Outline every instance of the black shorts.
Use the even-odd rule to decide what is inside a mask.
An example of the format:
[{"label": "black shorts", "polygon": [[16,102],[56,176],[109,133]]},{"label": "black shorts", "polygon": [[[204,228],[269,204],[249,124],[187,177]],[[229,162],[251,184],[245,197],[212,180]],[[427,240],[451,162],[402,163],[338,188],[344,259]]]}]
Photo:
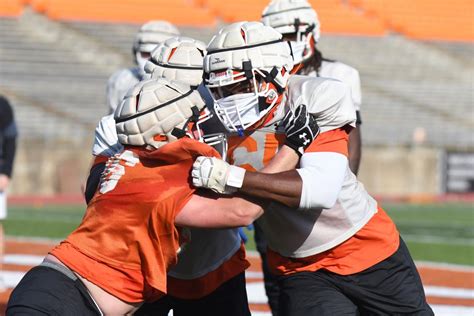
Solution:
[{"label": "black shorts", "polygon": [[426,301],[422,283],[413,261],[404,242],[400,238],[400,245],[397,251],[388,258],[364,271],[354,274],[345,276],[336,274],[325,270],[319,270],[315,272],[303,272],[281,277],[278,280],[280,286],[279,309],[278,316],[349,315],[435,315]]},{"label": "black shorts", "polygon": [[201,316],[251,316],[248,304],[245,281],[245,272],[242,273],[224,283],[213,292],[203,298],[192,300],[179,299],[171,296],[167,296],[154,303],[145,304],[134,314],[140,316],[164,316],[168,315],[169,310],[173,310],[173,316],[187,316],[192,315]]},{"label": "black shorts", "polygon": [[31,269],[22,279],[13,291],[7,305],[6,316],[32,316],[39,315],[74,316],[101,315],[83,283],[77,277],[74,279],[64,273],[52,268],[43,266],[38,266]]}]

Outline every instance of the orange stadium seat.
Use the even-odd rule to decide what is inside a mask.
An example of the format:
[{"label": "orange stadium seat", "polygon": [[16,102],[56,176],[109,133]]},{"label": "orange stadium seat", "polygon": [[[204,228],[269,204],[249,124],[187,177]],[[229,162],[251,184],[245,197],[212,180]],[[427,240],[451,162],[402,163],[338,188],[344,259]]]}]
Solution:
[{"label": "orange stadium seat", "polygon": [[[381,20],[375,17],[366,16],[342,3],[340,0],[322,0],[314,1],[309,1],[317,11],[322,24],[322,31],[330,33],[370,35],[379,36],[385,34],[385,27]],[[261,14],[263,10],[268,4],[270,0],[241,0],[237,2],[227,2],[220,0],[200,0],[195,2],[208,8],[215,14],[226,22],[234,22],[244,20],[260,20]]]},{"label": "orange stadium seat", "polygon": [[142,23],[154,19],[165,19],[175,24],[182,25],[205,26],[213,26],[217,20],[208,10],[191,5],[185,0],[176,0],[172,2],[164,0],[146,0],[122,1],[104,0],[100,1],[84,0],[80,2],[73,2],[66,0],[33,0],[32,6],[35,10],[45,13],[49,18],[59,20],[68,20],[98,22],[123,23]]},{"label": "orange stadium seat", "polygon": [[23,11],[23,4],[21,1],[17,0],[0,0],[0,17],[17,17],[21,15]]},{"label": "orange stadium seat", "polygon": [[355,35],[378,36],[383,36],[386,32],[386,27],[382,20],[375,17],[368,16],[354,10],[340,3],[337,3],[332,6],[324,7],[319,7],[314,5],[318,13],[321,24],[321,29],[323,33],[350,34]]},{"label": "orange stadium seat", "polygon": [[388,6],[385,0],[350,0],[351,4],[362,8],[368,12],[376,15],[385,21],[390,28],[411,38],[418,39],[452,40],[463,41],[474,41],[474,2],[471,0],[454,0],[447,2],[441,2],[429,0],[392,0]]}]

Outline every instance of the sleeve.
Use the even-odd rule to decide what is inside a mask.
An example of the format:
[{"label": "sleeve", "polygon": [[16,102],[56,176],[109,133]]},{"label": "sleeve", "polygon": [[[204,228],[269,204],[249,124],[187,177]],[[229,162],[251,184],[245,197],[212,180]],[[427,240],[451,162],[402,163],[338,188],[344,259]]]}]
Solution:
[{"label": "sleeve", "polygon": [[11,178],[11,174],[12,176],[14,158],[16,153],[16,137],[7,137],[9,138],[4,138],[2,152],[3,150],[4,156],[3,161],[0,161],[0,174],[4,174]]},{"label": "sleeve", "polygon": [[361,92],[361,85],[359,72],[355,69],[352,68],[352,72],[350,76],[350,80],[349,82],[351,93],[352,98],[356,111],[360,111],[361,103],[362,99]]},{"label": "sleeve", "polygon": [[347,85],[337,80],[326,79],[321,83],[313,88],[308,89],[311,94],[307,107],[309,112],[315,116],[318,124],[320,126],[321,132],[332,130],[348,125],[355,127],[356,114],[353,102],[351,98],[351,94]]},{"label": "sleeve", "polygon": [[85,192],[84,192],[86,203],[88,205],[90,201],[93,197],[99,185],[100,179],[100,177],[105,168],[105,162],[101,162],[92,166],[86,184]]},{"label": "sleeve", "polygon": [[102,118],[96,128],[95,133],[94,143],[92,149],[92,154],[95,156],[105,156],[109,157],[123,150],[123,146],[119,143],[117,134],[115,126],[115,121],[113,115],[109,115]]},{"label": "sleeve", "polygon": [[116,85],[120,72],[115,72],[115,73],[111,75],[107,82],[106,93],[106,102],[109,109],[109,113],[113,113],[114,111],[117,107],[118,106],[117,101],[117,89]]},{"label": "sleeve", "polygon": [[323,133],[315,140],[303,155],[300,161],[300,167],[297,171],[302,180],[302,193],[300,201],[300,209],[306,209],[323,208],[327,209],[333,207],[336,202],[343,184],[344,179],[347,172],[348,164],[348,132],[344,129],[339,129]]},{"label": "sleeve", "polygon": [[113,113],[120,104],[122,100],[130,89],[139,81],[134,75],[133,71],[129,69],[123,69],[114,73],[109,79],[107,83],[106,93],[107,103],[109,109],[109,113]]},{"label": "sleeve", "polygon": [[10,105],[6,99],[2,98],[2,105],[0,109],[1,115],[2,115],[0,135],[0,143],[2,147],[0,150],[2,156],[0,160],[0,174],[4,174],[11,178],[13,167],[14,158],[16,153],[16,140],[18,133],[16,123],[15,123],[13,111]]}]

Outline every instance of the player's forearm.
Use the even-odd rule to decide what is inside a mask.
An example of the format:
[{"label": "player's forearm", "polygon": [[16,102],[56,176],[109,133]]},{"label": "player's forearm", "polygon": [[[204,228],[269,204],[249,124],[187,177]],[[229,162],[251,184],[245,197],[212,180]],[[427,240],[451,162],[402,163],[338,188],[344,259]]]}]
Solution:
[{"label": "player's forearm", "polygon": [[229,196],[219,197],[215,194],[207,192],[201,192],[198,194],[194,194],[192,197],[181,210],[175,219],[177,225],[189,227],[210,228],[224,228],[246,226],[250,224],[256,219],[263,214],[263,201],[253,201],[252,198],[231,197]]},{"label": "player's forearm", "polygon": [[267,199],[279,202],[292,208],[296,208],[299,207],[302,188],[302,183],[301,178],[295,170],[280,172],[279,173],[267,174],[260,172],[247,172],[245,175],[244,180],[239,192],[255,197]]},{"label": "player's forearm", "polygon": [[360,166],[361,154],[361,137],[360,126],[356,126],[358,127],[354,129],[350,132],[349,137],[348,152],[349,150],[349,166],[352,172],[356,175],[358,174],[359,166]]},{"label": "player's forearm", "polygon": [[275,173],[287,171],[294,169],[297,165],[299,161],[299,157],[294,150],[289,147],[284,145],[279,151],[276,156],[272,158],[272,159],[264,168],[259,171],[265,173]]},{"label": "player's forearm", "polygon": [[246,172],[244,180],[240,192],[255,197],[276,201],[291,207],[298,207],[301,193],[301,179],[294,170],[299,160],[299,157],[294,150],[284,145],[275,157],[269,163],[269,164],[257,173]]}]

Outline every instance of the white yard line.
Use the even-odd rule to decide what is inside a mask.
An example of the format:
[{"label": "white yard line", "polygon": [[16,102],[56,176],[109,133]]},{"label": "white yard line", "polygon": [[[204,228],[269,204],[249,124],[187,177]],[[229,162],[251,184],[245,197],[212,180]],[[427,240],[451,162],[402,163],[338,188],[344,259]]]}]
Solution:
[{"label": "white yard line", "polygon": [[[456,289],[452,288],[427,286],[425,290],[428,296],[435,296],[455,298],[463,298],[474,299],[473,295],[474,291],[469,289]],[[441,305],[431,305],[434,311],[437,316],[470,316],[474,315],[474,307]],[[263,284],[262,282],[247,283],[247,291],[249,299],[249,303],[258,304],[265,304],[267,301]],[[26,272],[0,271],[0,277],[2,277],[6,287],[13,288],[21,279]],[[271,316],[270,312],[252,312],[252,316]]]},{"label": "white yard line", "polygon": [[[425,292],[427,296],[436,297],[448,298],[465,299],[474,299],[474,289],[459,288],[455,288],[435,286],[425,286]],[[247,284],[247,290],[249,303],[260,304],[264,304],[268,301],[265,293],[264,286],[262,282],[251,282]]]},{"label": "white yard line", "polygon": [[451,271],[458,272],[474,272],[474,266],[462,265],[458,264],[444,263],[438,262],[420,261],[416,261],[416,266],[419,267],[433,268],[438,269]]},{"label": "white yard line", "polygon": [[426,286],[424,287],[426,296],[439,297],[447,298],[468,299],[474,299],[474,289],[459,288],[455,288],[436,286]]},{"label": "white yard line", "polygon": [[[474,308],[472,307],[457,306],[437,305],[431,305],[432,308],[436,316],[470,316],[474,315]],[[252,316],[271,316],[271,312],[263,312],[259,311],[257,312],[252,311]]]},{"label": "white yard line", "polygon": [[3,259],[3,263],[6,264],[10,264],[28,266],[35,266],[41,263],[43,260],[45,256],[30,255],[14,254],[6,254]]},{"label": "white yard line", "polygon": [[474,239],[468,238],[460,238],[444,236],[422,235],[416,235],[402,234],[402,236],[405,241],[421,243],[433,243],[438,244],[455,245],[459,245],[474,246]]}]

